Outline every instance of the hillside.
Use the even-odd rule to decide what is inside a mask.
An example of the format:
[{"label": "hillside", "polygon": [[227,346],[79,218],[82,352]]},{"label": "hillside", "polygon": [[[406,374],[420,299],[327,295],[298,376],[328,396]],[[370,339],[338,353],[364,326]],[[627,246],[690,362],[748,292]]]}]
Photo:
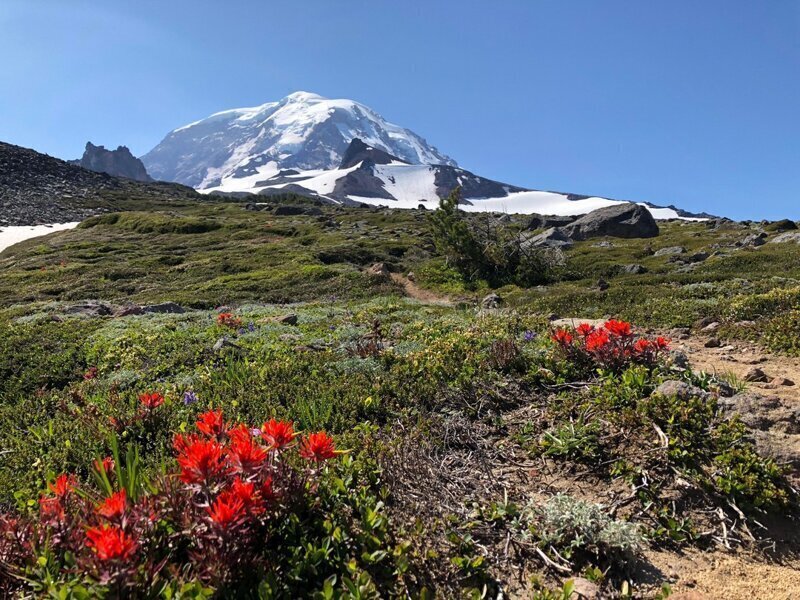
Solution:
[{"label": "hillside", "polygon": [[202,197],[190,188],[172,183],[144,183],[92,171],[59,159],[29,149],[0,142],[0,225],[32,225],[42,223],[58,223],[79,221],[89,216],[103,212],[138,207],[144,210],[148,207],[202,201]]},{"label": "hillside", "polygon": [[[170,211],[114,213],[89,218],[76,229],[25,242],[0,253],[0,445],[7,454],[0,464],[0,504],[59,503],[65,484],[93,489],[92,460],[114,454],[114,463],[137,460],[142,474],[129,481],[126,470],[110,476],[128,481],[127,517],[152,547],[220,543],[221,523],[236,534],[235,553],[166,551],[164,561],[190,575],[174,584],[153,575],[153,565],[120,563],[114,576],[137,590],[202,582],[202,589],[234,594],[258,584],[260,571],[228,559],[236,555],[279,573],[304,573],[271,581],[277,596],[294,597],[354,576],[372,596],[472,597],[484,590],[514,598],[567,598],[572,588],[616,598],[626,586],[635,597],[662,598],[669,591],[700,590],[710,598],[755,598],[761,581],[797,586],[797,485],[800,475],[797,394],[789,379],[800,371],[797,331],[800,297],[794,223],[663,222],[644,239],[589,235],[585,220],[558,227],[582,227],[545,285],[490,288],[486,281],[464,279],[434,245],[427,211],[330,206],[286,196],[258,206],[233,203],[197,204]],[[256,466],[234,466],[265,490],[251,499],[258,510],[233,522],[204,506],[200,488],[158,475],[189,450],[172,437],[195,431],[215,431],[222,450],[242,461],[245,441]],[[471,227],[502,227],[536,237],[555,221],[546,217],[463,215]],[[290,419],[300,438],[282,437],[279,462],[260,463],[261,442],[289,425],[272,419]],[[155,513],[164,525],[183,519],[170,538],[136,520]],[[74,535],[83,536],[84,509],[75,504]],[[96,557],[77,547],[77,563],[88,570]],[[310,558],[291,550],[309,545],[329,549]],[[254,426],[248,442],[232,429],[236,422]],[[64,471],[76,479],[52,483]],[[183,506],[180,518],[167,506]],[[188,445],[208,443],[189,436]],[[143,484],[145,474],[159,491]]]}]

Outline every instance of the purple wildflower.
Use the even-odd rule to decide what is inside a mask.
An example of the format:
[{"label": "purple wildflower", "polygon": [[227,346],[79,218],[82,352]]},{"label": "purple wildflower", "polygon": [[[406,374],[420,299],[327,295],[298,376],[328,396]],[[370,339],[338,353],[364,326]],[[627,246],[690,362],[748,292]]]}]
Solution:
[{"label": "purple wildflower", "polygon": [[183,399],[184,405],[189,405],[193,404],[199,400],[195,392],[190,390],[184,391]]}]

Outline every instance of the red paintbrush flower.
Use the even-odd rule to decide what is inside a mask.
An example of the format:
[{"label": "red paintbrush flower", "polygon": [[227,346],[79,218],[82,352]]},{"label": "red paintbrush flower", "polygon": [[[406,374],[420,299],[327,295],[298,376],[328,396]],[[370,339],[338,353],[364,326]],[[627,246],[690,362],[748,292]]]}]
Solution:
[{"label": "red paintbrush flower", "polygon": [[552,336],[553,341],[565,346],[571,344],[573,340],[573,336],[568,330],[563,328],[558,328],[560,329],[555,330]]},{"label": "red paintbrush flower", "polygon": [[102,516],[110,520],[121,516],[124,514],[127,504],[127,498],[125,489],[122,489],[103,501],[97,508],[97,513]]},{"label": "red paintbrush flower", "polygon": [[588,323],[580,323],[576,328],[576,332],[582,336],[585,337],[594,330],[594,327]]},{"label": "red paintbrush flower", "polygon": [[337,453],[334,444],[333,439],[323,431],[310,434],[301,441],[300,453],[302,457],[315,462],[320,462],[334,457]]},{"label": "red paintbrush flower", "polygon": [[597,329],[592,332],[586,337],[585,342],[586,349],[591,352],[597,351],[605,347],[609,343],[610,339],[608,332],[603,329]]},{"label": "red paintbrush flower", "polygon": [[136,541],[122,530],[118,527],[106,524],[100,527],[89,528],[86,533],[87,538],[86,545],[92,549],[100,560],[105,561],[130,558],[136,549]]},{"label": "red paintbrush flower", "polygon": [[267,476],[263,482],[260,490],[261,496],[264,500],[269,501],[273,500],[277,497],[275,493],[273,484],[273,480],[272,476]]},{"label": "red paintbrush flower", "polygon": [[216,411],[209,411],[199,415],[196,425],[198,430],[209,437],[217,437],[225,433],[227,429],[227,425],[224,421],[221,409]]},{"label": "red paintbrush flower", "polygon": [[139,398],[140,403],[148,410],[152,410],[158,407],[164,403],[165,399],[161,394],[157,392],[151,393],[145,393],[140,395]]},{"label": "red paintbrush flower", "polygon": [[240,499],[247,510],[253,514],[257,514],[263,511],[262,499],[253,482],[245,482],[238,476],[231,486],[230,491],[233,495]]},{"label": "red paintbrush flower", "polygon": [[242,321],[229,312],[224,312],[217,315],[217,324],[228,327],[235,329],[242,325]]},{"label": "red paintbrush flower", "polygon": [[173,444],[178,454],[177,460],[181,470],[180,478],[184,483],[195,484],[204,484],[226,473],[227,469],[225,458],[225,448],[215,440],[207,440],[201,439],[194,435],[188,436],[176,435]]},{"label": "red paintbrush flower", "polygon": [[630,336],[632,333],[631,324],[628,322],[611,319],[604,323],[605,328],[610,334],[622,337]]},{"label": "red paintbrush flower", "polygon": [[635,342],[634,346],[634,350],[638,353],[645,353],[653,347],[653,343],[648,340],[644,338],[640,338]]},{"label": "red paintbrush flower", "polygon": [[656,338],[655,342],[656,346],[660,349],[667,349],[669,346],[670,340],[661,336],[660,336]]},{"label": "red paintbrush flower", "polygon": [[242,520],[245,514],[243,501],[233,493],[229,491],[225,491],[218,496],[211,506],[206,508],[207,513],[213,522],[223,528],[227,528]]},{"label": "red paintbrush flower", "polygon": [[294,432],[292,421],[278,421],[273,418],[269,421],[264,423],[262,427],[262,431],[264,439],[273,449],[280,449],[288,445],[298,434]]},{"label": "red paintbrush flower", "polygon": [[109,476],[113,471],[115,466],[113,458],[109,456],[104,458],[100,461],[99,459],[94,461],[94,466],[95,470],[99,473],[105,473]]},{"label": "red paintbrush flower", "polygon": [[250,473],[261,467],[268,454],[267,450],[262,446],[258,442],[249,429],[244,425],[240,425],[229,433],[231,440],[228,450],[228,456],[231,463],[236,470],[243,473]]},{"label": "red paintbrush flower", "polygon": [[61,474],[51,483],[47,485],[51,492],[53,492],[55,496],[62,498],[66,496],[74,487],[74,478],[65,474]]}]

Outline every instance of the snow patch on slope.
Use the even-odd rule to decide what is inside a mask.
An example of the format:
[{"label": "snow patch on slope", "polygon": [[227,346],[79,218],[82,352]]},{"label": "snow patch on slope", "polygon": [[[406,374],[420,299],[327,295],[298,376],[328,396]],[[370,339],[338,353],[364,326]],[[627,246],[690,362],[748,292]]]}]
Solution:
[{"label": "snow patch on slope", "polygon": [[59,231],[75,228],[79,222],[70,222],[68,223],[29,226],[7,226],[0,228],[0,252],[13,245],[31,238],[38,237]]}]

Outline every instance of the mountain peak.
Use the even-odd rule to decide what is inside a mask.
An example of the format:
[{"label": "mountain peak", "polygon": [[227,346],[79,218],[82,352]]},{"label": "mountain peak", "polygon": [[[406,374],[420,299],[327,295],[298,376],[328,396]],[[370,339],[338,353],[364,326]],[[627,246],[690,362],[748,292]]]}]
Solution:
[{"label": "mountain peak", "polygon": [[301,102],[305,102],[315,100],[327,100],[327,98],[311,92],[301,91],[296,91],[286,96],[283,100],[290,101]]},{"label": "mountain peak", "polygon": [[155,179],[179,182],[199,189],[216,188],[231,180],[252,179],[253,183],[266,179],[285,169],[312,170],[335,169],[339,166],[352,140],[358,138],[367,145],[410,164],[443,164],[455,166],[455,161],[432,146],[414,132],[389,122],[369,107],[349,99],[329,99],[310,92],[297,91],[280,100],[255,107],[226,110],[172,131],[152,150],[141,158],[148,171]]}]

